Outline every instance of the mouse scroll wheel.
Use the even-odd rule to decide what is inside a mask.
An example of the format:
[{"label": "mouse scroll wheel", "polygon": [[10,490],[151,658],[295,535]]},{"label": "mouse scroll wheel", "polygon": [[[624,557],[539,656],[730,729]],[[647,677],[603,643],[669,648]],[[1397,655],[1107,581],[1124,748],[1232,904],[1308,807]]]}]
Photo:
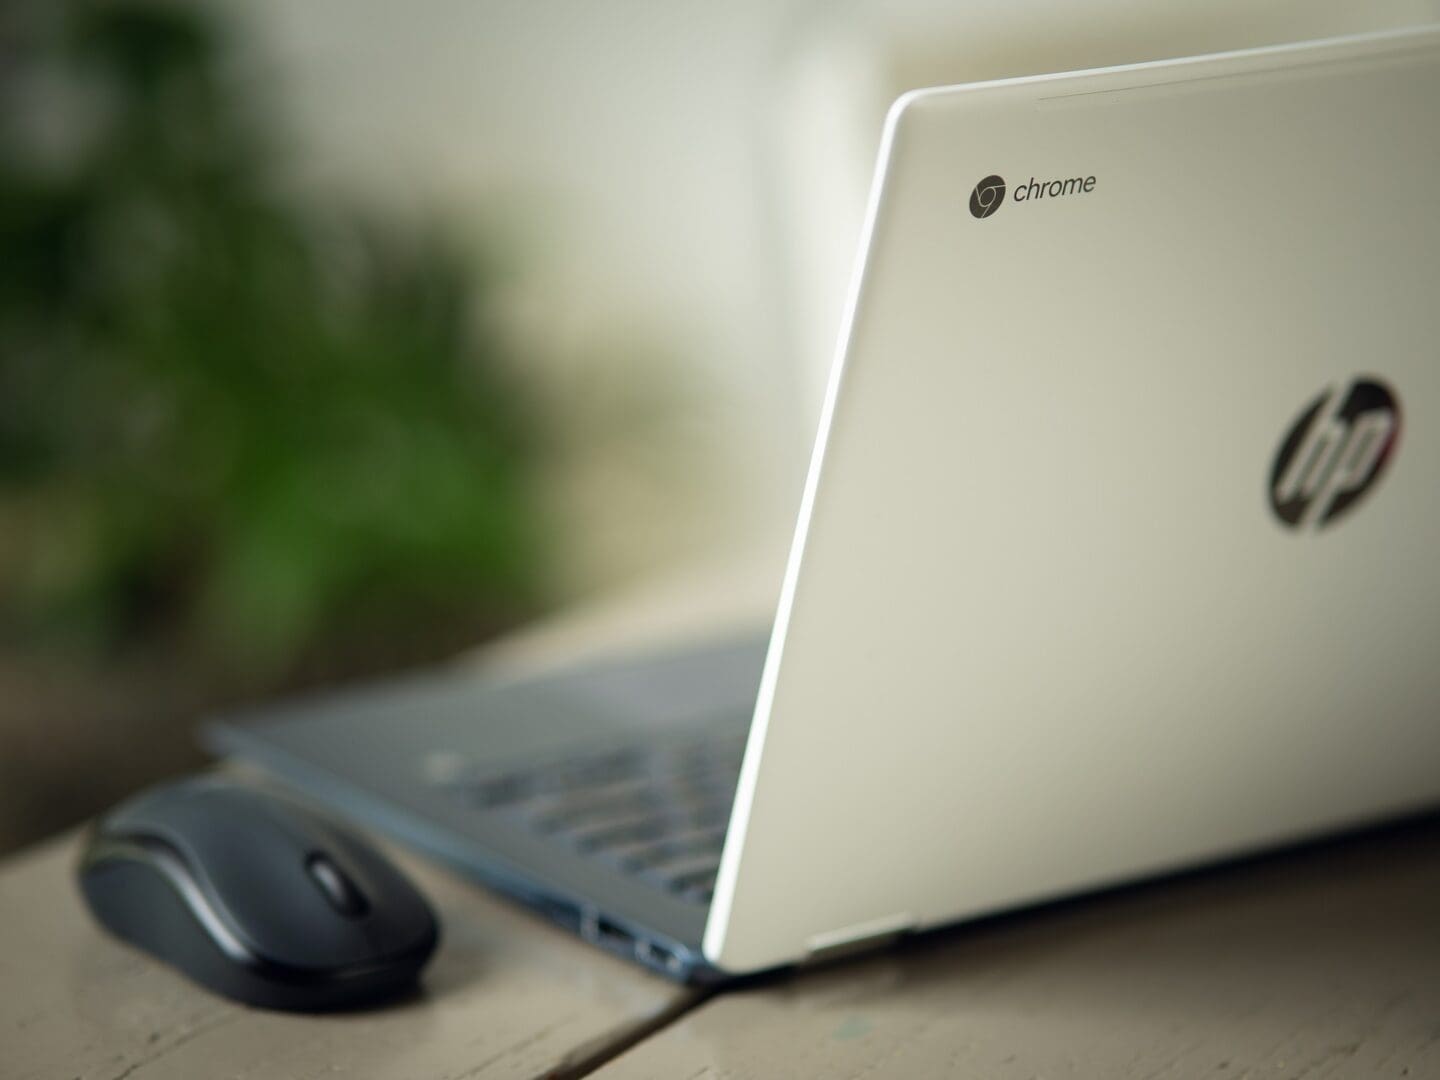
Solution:
[{"label": "mouse scroll wheel", "polygon": [[340,913],[348,917],[359,918],[367,913],[369,906],[363,894],[329,857],[318,853],[310,855],[306,861],[306,869],[328,901]]}]

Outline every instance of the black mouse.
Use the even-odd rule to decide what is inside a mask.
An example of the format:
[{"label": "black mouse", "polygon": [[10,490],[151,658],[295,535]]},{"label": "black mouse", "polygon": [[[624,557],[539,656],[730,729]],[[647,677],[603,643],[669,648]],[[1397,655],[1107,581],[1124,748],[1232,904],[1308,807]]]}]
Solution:
[{"label": "black mouse", "polygon": [[410,988],[438,942],[437,920],[423,896],[388,860],[354,835],[290,800],[226,778],[201,776],[151,789],[116,807],[98,823],[79,867],[80,886],[93,913],[107,929],[225,996],[259,1007],[293,1010],[320,1010],[360,1005]]}]

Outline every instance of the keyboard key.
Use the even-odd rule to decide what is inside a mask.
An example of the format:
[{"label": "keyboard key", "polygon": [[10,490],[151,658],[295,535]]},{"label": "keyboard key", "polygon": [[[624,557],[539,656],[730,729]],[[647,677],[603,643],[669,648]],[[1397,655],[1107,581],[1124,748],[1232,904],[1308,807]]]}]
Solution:
[{"label": "keyboard key", "polygon": [[643,840],[611,847],[598,854],[627,872],[638,872],[684,855],[711,854],[717,858],[723,846],[725,830],[711,828],[671,834],[660,840]]},{"label": "keyboard key", "polygon": [[645,869],[643,875],[654,879],[672,891],[681,892],[697,884],[711,884],[718,869],[719,852],[707,851],[664,860]]},{"label": "keyboard key", "polygon": [[472,803],[485,808],[496,808],[514,803],[528,797],[532,790],[531,780],[523,774],[512,774],[500,776],[466,785],[464,791]]}]

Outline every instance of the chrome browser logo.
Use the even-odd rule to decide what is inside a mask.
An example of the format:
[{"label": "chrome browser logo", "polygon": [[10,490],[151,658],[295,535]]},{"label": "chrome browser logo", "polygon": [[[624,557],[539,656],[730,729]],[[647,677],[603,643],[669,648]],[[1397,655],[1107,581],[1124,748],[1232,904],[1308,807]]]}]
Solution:
[{"label": "chrome browser logo", "polygon": [[969,202],[970,211],[975,218],[982,219],[992,215],[1003,203],[1006,193],[1006,185],[1004,179],[997,175],[990,175],[979,181],[973,190]]}]

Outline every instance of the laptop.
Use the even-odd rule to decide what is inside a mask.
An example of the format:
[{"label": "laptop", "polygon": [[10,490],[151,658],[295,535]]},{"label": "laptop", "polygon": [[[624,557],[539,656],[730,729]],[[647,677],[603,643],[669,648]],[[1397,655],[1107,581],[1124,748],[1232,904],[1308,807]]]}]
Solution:
[{"label": "laptop", "polygon": [[211,747],[264,766],[310,795],[498,887],[604,947],[683,980],[711,981],[878,945],[898,936],[1417,811],[1440,801],[1440,27],[1110,69],[911,92],[896,101],[885,126],[864,236],[776,617],[753,636],[512,681],[454,672],[223,720],[207,729]]}]

